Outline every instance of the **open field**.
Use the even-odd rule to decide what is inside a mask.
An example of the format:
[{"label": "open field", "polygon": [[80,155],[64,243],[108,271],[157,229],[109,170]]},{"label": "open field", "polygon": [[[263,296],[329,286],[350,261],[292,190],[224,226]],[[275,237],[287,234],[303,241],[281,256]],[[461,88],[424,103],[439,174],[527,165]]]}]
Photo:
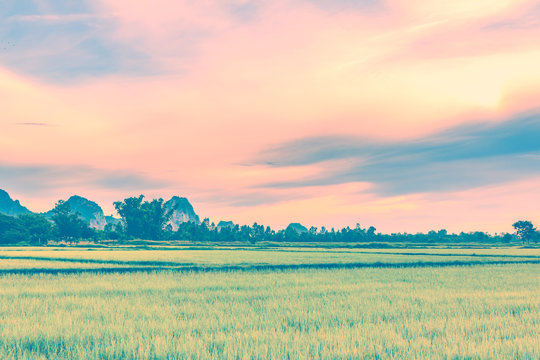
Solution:
[{"label": "open field", "polygon": [[497,264],[522,262],[527,263],[540,263],[540,249],[390,249],[348,249],[344,250],[334,249],[316,249],[286,248],[264,249],[230,249],[194,250],[186,249],[137,250],[121,248],[101,249],[59,248],[55,249],[45,248],[2,248],[0,252],[0,270],[34,269],[38,270],[71,269],[129,268],[133,269],[142,268],[146,269],[215,270],[248,269],[299,267],[363,267],[403,266],[468,265],[493,263]]},{"label": "open field", "polygon": [[[359,358],[422,359],[536,359],[540,357],[540,266],[537,249],[513,249],[479,252],[475,249],[438,253],[439,249],[421,249],[416,255],[376,250],[364,251],[290,250],[108,250],[25,248],[5,248],[0,250],[0,359],[162,359],[204,358],[249,359],[355,359]],[[320,264],[366,264],[363,268],[326,269]],[[81,270],[73,274],[43,274],[40,270]],[[279,265],[310,265],[315,267],[282,270]],[[134,272],[106,273],[105,269],[138,269]],[[255,267],[261,264],[277,265],[268,269]],[[399,264],[397,268],[383,268],[387,264]],[[215,271],[193,271],[207,268]],[[23,272],[34,268],[34,273]]]}]

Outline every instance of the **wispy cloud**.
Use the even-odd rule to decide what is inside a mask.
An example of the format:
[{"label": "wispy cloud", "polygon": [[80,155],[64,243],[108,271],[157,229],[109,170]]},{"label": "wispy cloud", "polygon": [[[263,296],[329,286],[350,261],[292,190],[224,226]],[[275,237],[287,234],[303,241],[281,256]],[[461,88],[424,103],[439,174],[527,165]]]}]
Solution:
[{"label": "wispy cloud", "polygon": [[315,5],[327,11],[333,12],[350,11],[360,11],[364,12],[368,11],[371,12],[376,10],[380,10],[384,8],[384,2],[380,0],[302,0]]},{"label": "wispy cloud", "polygon": [[246,191],[235,192],[234,194],[226,194],[219,192],[209,195],[199,196],[194,199],[199,203],[205,203],[223,205],[231,207],[252,207],[262,205],[270,205],[285,201],[290,201],[305,197],[297,193],[295,194],[290,192],[284,193],[278,193],[274,192],[268,193],[246,188]]},{"label": "wispy cloud", "polygon": [[540,173],[540,114],[520,116],[504,122],[475,124],[455,127],[431,136],[406,142],[381,142],[359,138],[343,136],[308,138],[286,143],[265,151],[257,158],[257,163],[277,167],[308,165],[326,161],[346,160],[341,168],[334,171],[298,181],[284,182],[271,182],[260,187],[281,188],[331,185],[352,182],[371,182],[379,193],[390,195],[423,192],[457,190],[518,179]]},{"label": "wispy cloud", "polygon": [[19,123],[15,123],[15,125],[22,126],[38,126],[38,127],[42,126],[44,127],[49,126],[53,126],[52,124],[40,122],[17,122]]},{"label": "wispy cloud", "polygon": [[96,20],[100,20],[113,17],[95,14],[87,13],[81,13],[79,14],[47,14],[25,15],[16,15],[7,17],[4,21],[11,22],[44,22],[57,23],[76,22]]},{"label": "wispy cloud", "polygon": [[0,163],[0,188],[7,188],[26,193],[38,193],[55,189],[69,188],[111,190],[119,190],[142,191],[163,188],[169,184],[164,181],[148,177],[140,173],[126,170],[111,171],[85,166],[49,166],[41,165],[31,166],[4,164]]},{"label": "wispy cloud", "polygon": [[520,30],[536,28],[540,28],[540,3],[537,3],[527,8],[519,14],[514,16],[507,17],[503,19],[498,19],[484,26],[484,30],[498,30],[503,29]]},{"label": "wispy cloud", "polygon": [[0,39],[7,39],[9,46],[5,45],[0,53],[0,64],[22,73],[55,82],[73,82],[85,78],[113,74],[149,73],[149,58],[128,45],[114,41],[110,35],[115,29],[115,16],[111,13],[98,13],[85,2],[56,2],[45,0],[39,2],[39,6],[34,3],[18,6],[9,2],[4,12],[0,7]]}]

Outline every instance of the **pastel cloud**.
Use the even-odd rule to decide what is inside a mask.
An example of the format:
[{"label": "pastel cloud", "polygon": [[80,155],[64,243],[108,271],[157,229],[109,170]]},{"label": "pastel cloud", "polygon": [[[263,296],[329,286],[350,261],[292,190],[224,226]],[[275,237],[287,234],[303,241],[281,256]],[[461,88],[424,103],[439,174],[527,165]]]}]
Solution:
[{"label": "pastel cloud", "polygon": [[0,60],[7,66],[33,76],[59,82],[71,82],[80,79],[114,73],[132,74],[136,71],[149,70],[146,63],[148,59],[130,47],[111,41],[108,35],[111,33],[114,21],[110,14],[94,13],[89,5],[83,1],[56,2],[52,1],[25,1],[9,0],[2,5],[0,13],[0,31],[8,40],[4,41],[3,51],[0,51]]},{"label": "pastel cloud", "polygon": [[4,185],[19,192],[32,193],[40,193],[58,189],[63,190],[67,187],[74,188],[78,187],[103,189],[124,190],[147,190],[157,188],[163,188],[164,183],[136,173],[132,173],[120,170],[112,171],[105,171],[94,168],[79,166],[20,166],[4,164],[0,164],[0,174]]},{"label": "pastel cloud", "polygon": [[[436,197],[495,185],[518,191],[515,184],[536,181],[534,149],[526,153],[509,152],[485,159],[445,128],[481,139],[485,145],[509,124],[517,124],[524,137],[528,126],[537,131],[538,119],[533,117],[526,127],[521,114],[539,107],[540,55],[536,42],[540,30],[533,15],[539,8],[535,1],[371,1],[281,0],[268,2],[243,0],[212,1],[110,0],[67,2],[10,0],[0,6],[0,50],[0,162],[14,175],[16,167],[83,168],[104,175],[122,169],[122,174],[144,180],[132,182],[121,195],[138,191],[164,197],[178,193],[193,198],[202,215],[283,225],[287,216],[308,222],[327,218],[337,224],[360,214],[371,222],[393,222],[403,209],[417,209],[417,216],[437,202]],[[114,179],[99,181],[96,174],[91,182],[74,184],[72,190],[109,205],[119,198],[113,187],[124,183]],[[476,158],[441,159],[442,153],[457,157],[459,147],[476,153]],[[250,163],[254,156],[271,147],[277,152],[254,165]],[[486,121],[485,132],[466,125],[478,120]],[[402,151],[408,156],[402,165],[391,151]],[[491,151],[509,150],[499,142],[491,145]],[[361,205],[342,205],[352,198]],[[329,213],[329,207],[337,208],[335,216]],[[383,214],[380,221],[369,213]],[[28,124],[49,124],[55,126],[32,126]],[[469,174],[459,178],[447,174]]]},{"label": "pastel cloud", "polygon": [[262,153],[259,162],[273,166],[308,165],[331,160],[348,160],[343,167],[324,174],[294,182],[277,182],[261,185],[272,187],[293,187],[356,182],[366,182],[377,184],[377,188],[381,193],[389,195],[473,188],[478,186],[518,179],[540,174],[540,115],[535,113],[518,117],[504,122],[463,125],[423,138],[401,142],[379,142],[360,138],[344,137],[323,137],[302,139],[281,145]]}]

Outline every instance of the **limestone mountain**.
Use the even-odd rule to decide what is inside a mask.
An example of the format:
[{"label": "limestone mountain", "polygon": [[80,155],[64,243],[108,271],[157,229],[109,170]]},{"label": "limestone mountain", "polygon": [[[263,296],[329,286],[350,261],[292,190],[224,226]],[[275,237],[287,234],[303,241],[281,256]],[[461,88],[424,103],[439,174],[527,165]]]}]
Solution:
[{"label": "limestone mountain", "polygon": [[199,216],[195,212],[192,205],[190,203],[187,198],[183,197],[173,196],[170,200],[166,201],[164,205],[167,210],[173,212],[168,222],[171,226],[173,231],[176,231],[181,223],[189,222],[193,222],[198,224],[200,221]]},{"label": "limestone mountain", "polygon": [[[70,206],[71,212],[79,214],[80,218],[89,223],[90,227],[97,229],[102,230],[108,222],[101,207],[96,203],[78,195],[74,195],[69,198],[66,202]],[[43,214],[48,217],[53,217],[53,209]]]},{"label": "limestone mountain", "polygon": [[0,190],[0,213],[11,216],[18,216],[16,215],[31,213],[26,207],[22,206],[18,200],[13,200],[7,192],[1,189]]},{"label": "limestone mountain", "polygon": [[304,226],[299,223],[292,223],[288,225],[287,230],[293,230],[300,234],[303,233],[308,232],[308,229]]},{"label": "limestone mountain", "polygon": [[231,229],[235,227],[235,225],[233,221],[225,221],[221,220],[217,225],[217,229],[220,231],[222,229],[226,228]]}]

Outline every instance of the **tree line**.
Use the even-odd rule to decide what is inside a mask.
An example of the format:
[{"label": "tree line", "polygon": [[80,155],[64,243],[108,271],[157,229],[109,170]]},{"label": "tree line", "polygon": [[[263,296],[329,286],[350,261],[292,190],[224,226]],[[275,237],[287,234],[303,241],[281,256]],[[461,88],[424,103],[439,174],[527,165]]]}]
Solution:
[{"label": "tree line", "polygon": [[50,219],[38,214],[26,214],[13,217],[0,214],[0,244],[16,244],[45,245],[51,242],[75,243],[82,240],[96,241],[115,240],[119,242],[128,242],[135,239],[150,240],[185,240],[209,242],[240,242],[253,243],[265,241],[270,242],[385,243],[411,243],[426,244],[449,243],[491,243],[506,244],[518,242],[527,243],[539,243],[540,233],[530,221],[520,220],[513,224],[517,233],[492,235],[482,232],[450,234],[445,230],[431,231],[427,233],[410,234],[406,233],[380,234],[374,227],[362,228],[358,223],[354,228],[346,227],[339,230],[313,227],[304,230],[294,226],[290,226],[283,230],[276,231],[270,227],[255,223],[251,225],[237,225],[217,226],[206,217],[201,223],[189,222],[182,223],[174,230],[169,220],[175,210],[165,208],[163,199],[144,200],[144,195],[115,202],[114,206],[121,218],[117,224],[108,223],[103,230],[93,229],[75,212],[71,210],[68,202],[60,201],[56,204]]}]

